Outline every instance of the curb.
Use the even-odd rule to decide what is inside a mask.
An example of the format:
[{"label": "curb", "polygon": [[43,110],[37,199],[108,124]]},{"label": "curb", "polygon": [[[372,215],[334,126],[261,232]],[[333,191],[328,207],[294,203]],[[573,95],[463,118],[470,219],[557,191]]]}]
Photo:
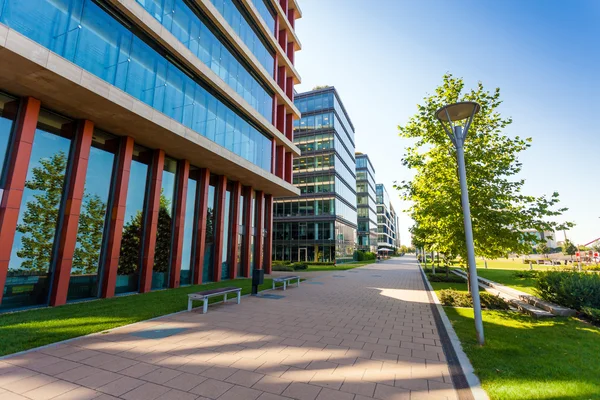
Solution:
[{"label": "curb", "polygon": [[[449,340],[445,343],[442,341],[445,353],[448,345],[455,356],[461,371],[460,376],[453,374],[452,379],[454,383],[455,379],[464,379],[470,391],[469,395],[461,395],[460,391],[458,388],[459,399],[470,398],[477,400],[489,400],[487,393],[483,389],[466,354],[463,351],[461,343],[436,294],[429,282],[420,264],[417,259],[417,264],[421,273],[422,278],[426,286],[428,293],[433,301],[430,307],[435,308],[439,316],[439,319],[443,325]],[[447,357],[449,361],[451,357]]]}]

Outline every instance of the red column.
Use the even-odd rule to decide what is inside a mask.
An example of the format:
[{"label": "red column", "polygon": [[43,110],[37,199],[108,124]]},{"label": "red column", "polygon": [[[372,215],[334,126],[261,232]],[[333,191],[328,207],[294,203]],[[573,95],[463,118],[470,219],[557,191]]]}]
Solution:
[{"label": "red column", "polygon": [[244,223],[245,228],[243,248],[244,254],[242,258],[242,275],[245,277],[250,277],[250,256],[251,252],[250,250],[252,231],[252,217],[253,213],[252,208],[252,198],[253,192],[251,187],[244,187],[244,197],[246,212]]},{"label": "red column", "polygon": [[282,179],[284,178],[284,169],[285,153],[285,149],[283,145],[279,145],[276,147],[275,164],[275,172],[276,176]]},{"label": "red column", "polygon": [[196,231],[196,250],[194,254],[193,269],[193,284],[197,285],[202,283],[203,278],[204,256],[205,252],[206,232],[207,213],[210,178],[210,170],[206,168],[201,168],[198,172],[198,215]]},{"label": "red column", "polygon": [[130,137],[121,137],[117,157],[117,165],[115,175],[114,192],[112,193],[113,203],[110,213],[110,223],[108,233],[106,255],[106,259],[103,266],[103,281],[101,291],[101,297],[105,298],[109,298],[114,296],[119,259],[122,234],[125,216],[126,204],[131,165],[134,145],[134,140]]},{"label": "red column", "polygon": [[264,257],[264,268],[266,274],[270,274],[272,271],[272,258],[273,236],[273,231],[272,227],[273,223],[273,195],[266,195],[265,200],[266,208],[265,206],[266,218],[266,222],[265,227],[266,231],[266,243]]},{"label": "red column", "polygon": [[256,201],[257,213],[256,218],[257,222],[256,225],[255,248],[255,269],[263,269],[263,239],[264,219],[263,204],[265,200],[264,193],[261,191],[256,191]]},{"label": "red column", "polygon": [[294,135],[293,126],[294,119],[292,114],[287,114],[286,118],[285,135],[289,140],[293,142]]},{"label": "red column", "polygon": [[173,240],[170,261],[170,271],[169,288],[175,288],[179,287],[180,281],[180,274],[182,259],[182,255],[184,235],[185,215],[190,165],[189,161],[185,160],[178,161],[175,205],[174,218]]},{"label": "red column", "polygon": [[233,188],[231,196],[232,208],[231,219],[230,223],[232,224],[230,239],[229,244],[230,242],[229,256],[230,264],[229,275],[230,279],[236,279],[236,272],[238,253],[239,227],[239,218],[241,210],[240,198],[241,192],[241,182],[234,182]]},{"label": "red column", "polygon": [[288,20],[293,30],[294,28],[295,30],[295,10],[293,9],[288,9],[288,15],[287,13]]},{"label": "red column", "polygon": [[223,244],[224,236],[227,232],[224,222],[225,212],[225,201],[227,184],[227,180],[226,176],[218,176],[217,193],[217,205],[215,225],[215,232],[214,230],[215,237],[214,244],[215,242],[214,261],[213,269],[214,275],[214,281],[218,283],[221,279],[222,269]]},{"label": "red column", "polygon": [[291,100],[293,101],[293,92],[294,84],[293,77],[287,77],[285,92],[287,97]]},{"label": "red column", "polygon": [[150,167],[150,185],[147,205],[143,239],[140,285],[139,292],[144,293],[149,292],[151,288],[155,249],[158,224],[158,219],[160,204],[160,197],[164,164],[165,154],[163,150],[158,149],[153,151],[152,160]]},{"label": "red column", "polygon": [[286,122],[286,113],[285,106],[280,104],[277,108],[277,112],[276,127],[281,133],[285,134]]},{"label": "red column", "polygon": [[277,82],[281,89],[285,92],[286,90],[286,80],[287,76],[285,66],[280,66],[278,67],[277,78]]},{"label": "red column", "polygon": [[7,164],[6,178],[0,204],[0,303],[1,303],[16,229],[31,153],[36,128],[41,104],[39,100],[29,97],[21,100],[13,132],[12,145]]},{"label": "red column", "polygon": [[66,189],[67,200],[63,211],[63,221],[59,235],[59,244],[50,299],[50,306],[62,305],[66,303],[74,251],[76,246],[80,212],[83,196],[90,151],[94,128],[94,124],[90,121],[79,121],[74,140],[74,155],[69,167],[70,173],[69,180]]},{"label": "red column", "polygon": [[273,174],[275,174],[276,170],[276,149],[277,147],[275,139],[271,139],[272,146],[271,151],[271,158],[272,156],[271,163],[271,168],[270,172]]},{"label": "red column", "polygon": [[286,52],[287,56],[292,64],[294,64],[294,57],[295,53],[294,44],[293,42],[288,42],[287,45]]},{"label": "red column", "polygon": [[288,183],[292,183],[293,177],[293,159],[292,155],[294,155],[290,152],[286,152],[285,157],[285,179]]},{"label": "red column", "polygon": [[288,0],[280,0],[280,6],[282,7],[284,14],[287,14],[288,12]]},{"label": "red column", "polygon": [[279,44],[280,45],[282,50],[285,52],[287,48],[288,37],[288,33],[286,29],[285,28],[279,30],[278,40]]}]

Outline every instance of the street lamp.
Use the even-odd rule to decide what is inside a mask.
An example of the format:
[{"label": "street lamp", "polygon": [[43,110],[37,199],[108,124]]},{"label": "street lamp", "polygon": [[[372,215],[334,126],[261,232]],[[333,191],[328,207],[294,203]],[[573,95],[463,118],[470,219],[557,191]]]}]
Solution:
[{"label": "street lamp", "polygon": [[[470,126],[474,117],[480,110],[480,106],[477,102],[466,101],[444,106],[435,112],[435,115],[441,124],[456,148],[461,192],[461,199],[463,212],[465,235],[469,268],[470,287],[473,300],[475,327],[478,341],[480,345],[484,345],[484,336],[477,274],[473,238],[467,182],[464,154],[464,143]],[[464,121],[462,126],[456,123],[460,121]]]}]

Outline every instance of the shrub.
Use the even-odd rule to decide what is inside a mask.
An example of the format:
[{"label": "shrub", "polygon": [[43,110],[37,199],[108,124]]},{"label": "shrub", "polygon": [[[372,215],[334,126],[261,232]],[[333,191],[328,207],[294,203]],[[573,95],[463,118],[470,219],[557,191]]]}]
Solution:
[{"label": "shrub", "polygon": [[523,259],[523,263],[526,264],[536,264],[539,263],[535,260],[527,259]]},{"label": "shrub", "polygon": [[271,262],[273,266],[278,265],[290,265],[291,263],[291,261],[275,260]]},{"label": "shrub", "polygon": [[[471,294],[467,292],[460,292],[453,289],[445,289],[440,291],[440,301],[444,306],[463,307],[473,307]],[[491,295],[491,294],[483,291],[480,295],[481,308],[490,309],[500,309],[505,310],[509,308],[509,307],[506,301],[498,296]]]},{"label": "shrub", "polygon": [[321,266],[328,266],[335,265],[335,263],[333,262],[310,262],[310,265]]},{"label": "shrub", "polygon": [[567,307],[581,310],[585,307],[600,308],[600,275],[593,273],[582,273],[571,271],[544,271],[539,273],[536,283],[536,286],[539,296],[546,300]]},{"label": "shrub", "polygon": [[584,307],[581,310],[584,315],[590,320],[595,323],[600,323],[600,308]]},{"label": "shrub", "polygon": [[275,271],[294,271],[294,269],[292,266],[288,265],[278,264],[279,265],[273,264],[272,266],[272,270]]},{"label": "shrub", "polygon": [[298,263],[294,263],[290,265],[293,269],[291,269],[295,271],[300,270],[306,270],[308,269],[308,265],[309,264],[300,262]]},{"label": "shrub", "polygon": [[518,278],[536,278],[538,275],[539,271],[533,270],[524,270],[522,271],[514,271],[512,274],[513,277]]},{"label": "shrub", "polygon": [[461,283],[465,283],[466,281],[465,279],[457,275],[453,274],[452,273],[447,276],[443,273],[437,273],[437,269],[436,268],[436,273],[435,275],[428,273],[427,272],[427,276],[430,282],[442,282]]},{"label": "shrub", "polygon": [[375,260],[377,256],[375,253],[371,252],[367,252],[360,250],[359,250],[354,253],[354,260],[357,261],[364,261]]}]

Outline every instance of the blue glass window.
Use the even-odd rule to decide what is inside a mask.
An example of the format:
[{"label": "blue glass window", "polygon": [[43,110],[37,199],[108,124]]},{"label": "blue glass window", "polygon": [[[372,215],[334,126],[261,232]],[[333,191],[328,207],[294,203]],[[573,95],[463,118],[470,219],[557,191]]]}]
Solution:
[{"label": "blue glass window", "polygon": [[18,100],[11,97],[0,94],[0,183],[4,175],[4,168],[6,156],[8,152],[9,143],[18,107]]},{"label": "blue glass window", "polygon": [[195,244],[195,238],[194,231],[196,227],[196,196],[198,188],[198,183],[197,174],[200,170],[195,167],[190,167],[190,173],[187,185],[187,191],[184,224],[184,230],[182,252],[182,262],[180,272],[180,285],[189,285],[192,281],[193,267],[192,269]]},{"label": "blue glass window", "polygon": [[207,207],[206,230],[205,249],[203,269],[203,282],[209,282],[213,280],[213,272],[215,248],[215,230],[217,201],[216,196],[217,177],[211,174],[208,192],[208,203]]},{"label": "blue glass window", "polygon": [[268,0],[252,0],[252,2],[255,6],[259,12],[262,18],[269,28],[271,33],[274,33],[275,29],[275,18],[272,13],[269,6],[266,4]]},{"label": "blue glass window", "polygon": [[[202,86],[121,24],[91,0],[5,0],[4,6],[0,11],[0,21],[124,91],[213,141],[216,137],[224,134],[226,112],[216,113],[221,107],[231,113],[235,126],[240,128],[233,131],[232,147],[228,149],[265,170],[271,171],[271,139],[262,133],[210,93]],[[203,57],[221,61],[215,51]],[[236,149],[235,143],[242,143]]]}]

